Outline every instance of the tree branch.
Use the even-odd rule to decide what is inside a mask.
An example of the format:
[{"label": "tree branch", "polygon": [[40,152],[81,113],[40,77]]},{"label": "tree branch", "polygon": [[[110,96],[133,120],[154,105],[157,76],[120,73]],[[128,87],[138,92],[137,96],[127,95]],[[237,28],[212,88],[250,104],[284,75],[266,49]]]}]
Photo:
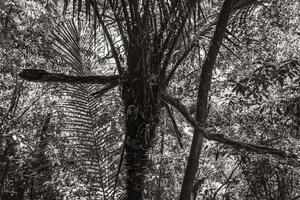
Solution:
[{"label": "tree branch", "polygon": [[172,111],[168,105],[169,104],[165,103],[165,106],[168,114],[170,118],[175,131],[176,136],[179,144],[182,149],[183,147],[183,145],[181,140],[182,136],[182,134],[180,132],[175,120],[175,116],[174,118]]},{"label": "tree branch", "polygon": [[163,87],[164,88],[166,88],[168,85],[171,79],[178,68],[183,61],[189,54],[192,50],[197,44],[196,42],[193,42],[189,48],[187,49],[186,50],[178,60],[172,68],[168,75],[167,76],[164,82]]},{"label": "tree branch", "polygon": [[119,82],[120,82],[121,78],[117,75],[107,76],[73,76],[62,74],[54,73],[50,73],[44,70],[36,69],[24,69],[23,71],[19,73],[19,76],[24,79],[31,82],[57,82],[64,83],[85,84],[115,84]]},{"label": "tree branch", "polygon": [[[207,134],[205,129],[197,129],[196,125],[197,126],[202,127],[206,127],[207,116],[208,94],[211,87],[212,73],[223,38],[225,34],[227,24],[229,20],[232,11],[232,7],[234,0],[224,0],[218,19],[212,40],[205,60],[202,66],[202,70],[200,76],[200,82],[198,88],[197,103],[197,107],[195,119],[195,128],[194,132],[190,151],[187,164],[183,181],[182,188],[179,199],[182,200],[189,199],[192,191],[192,187],[198,167],[198,163],[203,145],[203,141],[204,137],[207,138],[212,134]],[[218,137],[219,140],[224,138]]]},{"label": "tree branch", "polygon": [[91,3],[92,6],[98,19],[101,26],[103,30],[104,34],[106,37],[110,45],[112,52],[114,58],[116,62],[116,64],[119,74],[123,74],[124,70],[122,67],[119,56],[118,52],[115,46],[111,35],[101,16],[97,7],[97,3]]},{"label": "tree branch", "polygon": [[189,113],[186,108],[179,100],[167,95],[163,95],[163,98],[165,102],[171,105],[177,109],[185,118],[195,129],[199,130],[200,133],[203,133],[203,137],[209,140],[217,141],[218,142],[232,147],[235,149],[242,149],[260,154],[269,154],[281,157],[288,158],[296,158],[298,157],[294,154],[290,153],[280,150],[261,145],[247,143],[238,141],[228,138],[227,138],[222,134],[214,134],[210,133],[199,125],[196,120],[194,120],[192,116]]},{"label": "tree branch", "polygon": [[110,84],[104,87],[100,90],[96,92],[92,93],[92,97],[93,96],[97,98],[100,97],[107,92],[117,86],[118,86],[118,83],[114,83]]},{"label": "tree branch", "polygon": [[224,183],[220,186],[217,189],[214,193],[213,198],[212,200],[215,200],[219,191],[227,184],[228,184],[235,172],[238,168],[240,165],[240,161],[235,168],[234,168],[226,179]]}]

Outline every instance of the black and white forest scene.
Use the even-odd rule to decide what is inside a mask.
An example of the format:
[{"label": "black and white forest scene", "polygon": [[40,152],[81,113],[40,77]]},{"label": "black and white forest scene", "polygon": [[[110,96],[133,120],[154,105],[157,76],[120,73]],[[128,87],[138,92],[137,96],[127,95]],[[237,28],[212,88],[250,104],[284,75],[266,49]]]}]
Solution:
[{"label": "black and white forest scene", "polygon": [[0,0],[0,200],[300,200],[300,0],[65,0]]}]

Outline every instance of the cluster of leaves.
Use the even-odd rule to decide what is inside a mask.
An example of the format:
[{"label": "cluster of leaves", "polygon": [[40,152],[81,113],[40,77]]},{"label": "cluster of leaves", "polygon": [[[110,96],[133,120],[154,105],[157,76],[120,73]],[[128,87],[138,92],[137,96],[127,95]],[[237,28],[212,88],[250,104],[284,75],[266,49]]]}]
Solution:
[{"label": "cluster of leaves", "polygon": [[41,65],[49,68],[54,67],[55,59],[50,60],[54,55],[50,48],[51,42],[49,35],[53,20],[51,14],[45,12],[44,7],[38,2],[17,1],[0,1],[0,55],[1,59],[0,66],[0,91],[1,95],[0,100],[0,166],[0,174],[1,186],[0,195],[2,199],[21,199],[28,198],[35,199],[39,198],[46,199],[54,199],[58,194],[52,181],[53,168],[52,167],[56,161],[50,158],[53,151],[53,144],[56,142],[53,136],[59,128],[59,122],[55,128],[53,124],[49,124],[50,121],[55,121],[53,116],[47,114],[51,112],[52,105],[56,100],[50,96],[56,91],[47,85],[43,86],[35,86],[26,83],[18,78],[17,73],[23,68]]},{"label": "cluster of leaves", "polygon": [[[249,98],[253,97],[255,99],[261,100],[263,97],[268,98],[270,90],[274,90],[277,87],[284,87],[286,84],[295,85],[300,81],[299,77],[300,71],[300,64],[298,60],[292,59],[281,63],[277,66],[271,62],[258,61],[253,63],[253,65],[258,65],[258,67],[249,75],[245,78],[242,79],[237,82],[234,80],[232,80],[234,85],[233,92],[242,94],[245,98]],[[294,89],[297,90],[297,88]]]},{"label": "cluster of leaves", "polygon": [[[300,65],[299,64],[299,37],[297,28],[300,24],[293,19],[300,19],[294,9],[300,7],[298,3],[290,4],[290,2],[277,2],[273,1],[246,18],[246,23],[232,22],[232,29],[239,41],[239,48],[235,49],[234,45],[229,46],[234,50],[234,54],[229,55],[221,50],[224,59],[219,60],[213,85],[209,123],[211,130],[238,138],[239,140],[266,145],[288,150],[292,147],[299,146],[299,127],[298,106]],[[206,196],[206,199],[266,199],[270,198],[277,199],[294,199],[299,195],[299,183],[295,180],[299,179],[299,174],[296,169],[299,164],[299,161],[281,160],[249,154],[242,151],[231,150],[218,145],[217,153],[219,162],[231,163],[233,159],[239,162],[239,166],[230,181],[223,187],[218,196]],[[215,192],[220,184],[227,183],[220,178],[213,180],[217,173],[226,172],[226,168],[215,169],[215,164],[211,167],[213,174],[209,177],[210,182],[208,186]],[[265,179],[263,184],[260,178]],[[296,147],[295,152],[300,152]],[[279,17],[284,13],[284,17]]]}]

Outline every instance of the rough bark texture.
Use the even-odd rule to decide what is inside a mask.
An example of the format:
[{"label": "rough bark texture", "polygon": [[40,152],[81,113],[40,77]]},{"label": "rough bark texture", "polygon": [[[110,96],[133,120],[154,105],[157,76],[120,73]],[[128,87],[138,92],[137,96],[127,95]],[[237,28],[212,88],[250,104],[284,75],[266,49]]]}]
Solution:
[{"label": "rough bark texture", "polygon": [[[127,200],[138,200],[143,199],[144,182],[146,169],[148,165],[148,158],[147,153],[155,134],[159,118],[159,111],[157,91],[151,89],[147,83],[142,81],[141,78],[136,77],[129,80],[123,87],[123,100],[125,107],[126,114],[125,124],[126,132],[125,155],[127,174]],[[154,98],[151,98],[151,95],[145,95],[149,89],[154,93]]]},{"label": "rough bark texture", "polygon": [[130,46],[128,47],[127,64],[128,68],[127,73],[127,78],[122,85],[122,98],[124,105],[126,119],[125,120],[126,135],[125,150],[125,158],[127,173],[127,200],[138,200],[143,199],[144,182],[146,169],[148,165],[148,159],[147,152],[154,138],[159,119],[160,103],[160,90],[158,86],[157,79],[159,70],[157,70],[158,66],[154,64],[154,59],[145,59],[148,57],[154,58],[147,53],[152,52],[147,48],[151,46],[147,42],[147,35],[143,35],[141,30],[136,29],[131,32],[135,35],[131,38]]},{"label": "rough bark texture", "polygon": [[126,152],[125,157],[127,173],[127,190],[126,188],[127,194],[127,199],[138,200],[143,199],[143,194],[146,168],[148,161],[147,152],[147,148],[144,148],[143,144],[144,142],[142,137],[145,133],[139,130],[139,127],[127,122],[127,134],[133,135],[127,139],[125,147]]},{"label": "rough bark texture", "polygon": [[[205,61],[202,67],[202,72],[200,78],[200,83],[198,89],[197,105],[196,120],[202,128],[206,126],[207,113],[208,93],[210,89],[212,74],[213,67],[215,63],[220,46],[226,30],[226,26],[230,16],[234,0],[225,0],[221,10],[215,32]],[[191,148],[186,169],[183,182],[182,189],[180,195],[180,200],[190,200],[194,182],[196,173],[198,168],[198,163],[200,155],[202,149],[203,141],[205,133],[203,129],[195,129],[193,136]]]}]

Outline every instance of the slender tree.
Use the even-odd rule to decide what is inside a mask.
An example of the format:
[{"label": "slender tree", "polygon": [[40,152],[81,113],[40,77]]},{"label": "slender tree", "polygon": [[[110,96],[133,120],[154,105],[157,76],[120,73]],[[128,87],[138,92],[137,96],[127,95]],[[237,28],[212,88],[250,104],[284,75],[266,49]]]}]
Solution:
[{"label": "slender tree", "polygon": [[[209,92],[211,86],[212,74],[213,69],[224,35],[225,35],[226,27],[233,9],[234,0],[225,0],[221,10],[214,34],[207,55],[206,59],[203,64],[201,73],[200,78],[200,82],[198,87],[197,106],[196,116],[196,120],[202,127],[206,126],[207,115],[208,111],[207,109]],[[198,162],[202,147],[204,138],[203,135],[205,130],[199,130],[195,129],[195,132],[193,136],[192,144],[185,174],[182,188],[180,196],[180,200],[189,200],[191,195],[195,177],[198,167]]]},{"label": "slender tree", "polygon": [[[109,51],[114,60],[119,75],[105,76],[71,76],[63,74],[55,74],[39,69],[24,69],[19,75],[24,79],[35,82],[50,82],[96,84],[104,85],[104,88],[97,93],[98,95],[119,86],[124,109],[125,145],[125,164],[127,172],[126,193],[128,200],[143,199],[143,193],[145,181],[145,175],[149,159],[147,154],[156,136],[156,130],[160,120],[160,114],[164,104],[169,104],[177,109],[195,129],[192,145],[191,154],[189,158],[180,199],[189,199],[191,194],[201,148],[204,138],[222,143],[238,149],[244,149],[259,153],[268,153],[282,157],[293,156],[282,151],[259,145],[244,143],[227,138],[223,135],[209,133],[205,128],[207,116],[207,100],[210,87],[213,67],[223,38],[226,31],[226,25],[233,11],[257,2],[253,0],[236,1],[232,0],[225,0],[218,18],[209,23],[205,23],[201,2],[196,0],[178,0],[172,1],[150,0],[122,0],[118,1],[112,0],[104,1],[86,0],[84,5],[87,15],[93,17],[95,22],[99,24],[109,46]],[[198,90],[198,98],[196,120],[191,116],[185,107],[179,100],[172,97],[167,94],[169,84],[177,70],[187,56],[197,47],[200,38],[215,27],[215,32],[200,75],[200,82]],[[73,1],[73,9],[80,15],[82,9],[83,1]],[[65,10],[70,2],[66,1]],[[193,34],[187,34],[193,30]],[[122,42],[118,42],[121,38]]]}]

